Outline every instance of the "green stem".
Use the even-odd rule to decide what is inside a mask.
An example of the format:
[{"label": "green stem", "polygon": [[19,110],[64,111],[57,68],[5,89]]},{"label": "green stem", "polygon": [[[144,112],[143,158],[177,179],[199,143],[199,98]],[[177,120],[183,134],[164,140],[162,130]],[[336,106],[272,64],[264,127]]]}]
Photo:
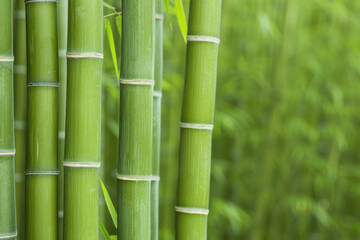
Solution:
[{"label": "green stem", "polygon": [[87,239],[91,240],[99,238],[99,170],[101,159],[100,155],[101,145],[100,141],[101,115],[101,79],[103,55],[103,5],[102,0],[70,0],[69,5],[67,59],[67,86],[66,117],[64,167],[64,239],[69,240]]},{"label": "green stem", "polygon": [[181,121],[180,160],[179,175],[178,198],[176,209],[177,228],[176,239],[207,239],[207,215],[209,204],[210,180],[212,126],[214,118],[215,96],[217,68],[218,44],[217,40],[220,34],[221,0],[200,0],[196,1],[190,1],[189,18],[188,39],[185,82],[183,98],[183,103]]},{"label": "green stem", "polygon": [[[154,70],[155,78],[155,82],[153,98],[153,156],[152,172],[153,176],[160,176],[160,156],[161,134],[161,108],[162,86],[163,58],[163,0],[156,0],[155,7],[155,72]],[[159,238],[159,181],[152,181],[151,186],[151,239],[156,240]]]},{"label": "green stem", "polygon": [[25,4],[23,0],[15,0],[14,29],[15,29],[14,36],[14,53],[15,57],[14,70],[14,99],[15,133],[15,147],[17,151],[15,158],[16,186],[16,203],[17,215],[18,239],[24,239],[25,225],[25,185],[24,176],[26,152],[26,103],[27,99],[26,76],[26,42],[25,19]]},{"label": "green stem", "polygon": [[131,239],[151,239],[151,196],[152,154],[152,139],[153,132],[152,123],[153,101],[154,65],[155,21],[155,0],[122,0],[122,7],[123,18],[122,25],[122,49],[120,99],[120,121],[118,179],[118,239],[124,240]]},{"label": "green stem", "polygon": [[58,148],[57,150],[58,132],[58,59],[56,9],[56,2],[41,2],[25,1],[26,7],[27,63],[27,83],[28,115],[27,120],[28,124],[27,141],[27,157],[25,173],[26,203],[25,235],[27,240],[38,239],[57,239],[57,180],[58,175],[57,160]]},{"label": "green stem", "polygon": [[16,239],[17,229],[16,230],[15,191],[15,161],[14,120],[13,83],[13,63],[14,59],[13,54],[13,21],[12,17],[13,9],[13,1],[5,0],[0,0],[0,21],[1,25],[0,32],[0,103],[1,107],[0,122],[1,123],[0,130],[0,238],[7,239]]}]

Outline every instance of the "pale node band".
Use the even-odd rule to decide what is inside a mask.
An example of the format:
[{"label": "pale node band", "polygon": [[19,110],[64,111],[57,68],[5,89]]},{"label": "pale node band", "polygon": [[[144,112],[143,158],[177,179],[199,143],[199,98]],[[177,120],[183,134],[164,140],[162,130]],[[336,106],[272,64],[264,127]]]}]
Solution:
[{"label": "pale node band", "polygon": [[59,175],[59,171],[24,171],[25,176],[34,175]]},{"label": "pale node band", "polygon": [[163,18],[163,14],[155,14],[155,19],[158,20],[163,20],[164,16]]},{"label": "pale node band", "polygon": [[0,239],[5,239],[17,237],[17,232],[13,233],[2,234],[0,235]]},{"label": "pale node band", "polygon": [[0,156],[6,156],[15,155],[16,151],[14,150],[0,150]]},{"label": "pale node band", "polygon": [[145,79],[121,79],[119,80],[120,84],[129,85],[146,85],[153,86],[155,82],[153,81],[155,80]]},{"label": "pale node band", "polygon": [[187,38],[188,41],[191,42],[209,42],[213,43],[220,44],[220,39],[215,37],[208,36],[192,35],[188,35]]},{"label": "pale node band", "polygon": [[128,175],[116,174],[116,178],[123,181],[160,181],[160,177],[158,176],[134,176]]},{"label": "pale node band", "polygon": [[59,82],[29,82],[28,84],[27,82],[27,87],[59,87]]},{"label": "pale node band", "polygon": [[177,212],[190,214],[207,215],[209,214],[209,210],[207,209],[195,208],[183,207],[175,206],[175,211]]},{"label": "pale node band", "polygon": [[13,62],[14,61],[14,57],[0,57],[0,62]]},{"label": "pale node band", "polygon": [[25,1],[25,3],[29,3],[44,2],[55,2],[56,4],[57,0],[31,0],[29,1]]},{"label": "pale node band", "polygon": [[64,167],[74,167],[91,168],[100,168],[101,164],[100,162],[70,162],[64,161],[63,164]]},{"label": "pale node band", "polygon": [[213,127],[215,127],[211,124],[207,124],[193,123],[188,123],[180,122],[180,127],[183,128],[193,129],[204,130],[213,130]]},{"label": "pale node band", "polygon": [[104,57],[105,56],[101,53],[90,52],[76,53],[72,53],[68,52],[67,54],[66,52],[66,57],[69,58],[94,58],[103,59]]},{"label": "pale node band", "polygon": [[154,91],[153,93],[153,97],[162,98],[162,92],[160,91]]}]

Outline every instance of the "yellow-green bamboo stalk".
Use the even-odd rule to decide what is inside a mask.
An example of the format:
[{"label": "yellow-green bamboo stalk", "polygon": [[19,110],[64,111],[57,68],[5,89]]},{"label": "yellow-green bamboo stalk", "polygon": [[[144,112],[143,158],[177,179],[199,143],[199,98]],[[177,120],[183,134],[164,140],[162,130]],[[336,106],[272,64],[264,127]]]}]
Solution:
[{"label": "yellow-green bamboo stalk", "polygon": [[13,0],[0,0],[0,25],[1,23],[0,32],[0,104],[1,108],[0,121],[0,239],[16,239],[17,233],[16,227],[15,194],[15,156],[14,125],[13,70],[13,64],[14,60],[13,51]]},{"label": "yellow-green bamboo stalk", "polygon": [[178,199],[175,209],[177,222],[176,239],[192,239],[196,240],[207,239],[207,219],[209,203],[210,179],[211,151],[211,144],[215,102],[215,97],[217,66],[217,62],[220,28],[221,4],[221,0],[194,0],[190,1],[187,54],[186,65],[186,71],[181,121],[180,125],[181,129],[180,156]]},{"label": "yellow-green bamboo stalk", "polygon": [[103,0],[69,0],[68,5],[69,12],[68,25],[67,68],[67,86],[65,144],[64,171],[64,240],[77,240],[81,239],[92,240],[99,238],[99,182],[100,152],[101,104],[101,79],[103,55]]},{"label": "yellow-green bamboo stalk", "polygon": [[123,0],[122,3],[122,52],[120,90],[120,115],[119,158],[117,179],[118,179],[118,240],[142,239],[146,240],[151,239],[151,181],[158,178],[152,176],[152,117],[154,74],[155,6],[155,0]]},{"label": "yellow-green bamboo stalk", "polygon": [[24,239],[25,223],[25,180],[24,176],[26,152],[26,101],[27,97],[26,76],[26,43],[25,20],[25,4],[23,0],[16,0],[14,3],[15,7],[14,16],[14,53],[15,57],[14,70],[14,104],[15,126],[15,145],[17,152],[15,156],[16,186],[16,201],[17,217],[18,239]]},{"label": "yellow-green bamboo stalk", "polygon": [[25,235],[27,240],[52,239],[57,239],[57,182],[59,173],[57,159],[58,150],[57,146],[58,140],[58,53],[56,7],[56,1],[34,0],[26,0],[26,18],[27,74],[27,89],[28,109],[27,120],[28,126],[27,131],[27,154],[25,174],[26,201],[25,206],[26,211],[25,226]]}]

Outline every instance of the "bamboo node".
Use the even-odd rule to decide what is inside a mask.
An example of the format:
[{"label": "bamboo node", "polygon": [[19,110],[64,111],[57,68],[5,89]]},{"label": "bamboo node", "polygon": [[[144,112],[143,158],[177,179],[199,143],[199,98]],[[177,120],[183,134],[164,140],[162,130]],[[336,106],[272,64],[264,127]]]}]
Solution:
[{"label": "bamboo node", "polygon": [[220,39],[216,37],[209,36],[193,35],[188,35],[187,38],[188,41],[199,42],[209,42],[213,43],[220,44]]},{"label": "bamboo node", "polygon": [[0,150],[0,156],[8,156],[15,155],[16,152],[15,149],[13,150]]},{"label": "bamboo node", "polygon": [[0,62],[13,62],[14,61],[14,57],[0,57]]},{"label": "bamboo node", "polygon": [[188,123],[180,122],[180,127],[183,128],[193,129],[204,130],[213,130],[214,126],[215,125],[209,124],[192,123]]},{"label": "bamboo node", "polygon": [[63,164],[64,167],[75,167],[92,168],[100,168],[101,164],[100,162],[70,162],[64,161]]},{"label": "bamboo node", "polygon": [[26,128],[26,123],[25,121],[15,120],[14,123],[14,128],[17,130],[25,130]]},{"label": "bamboo node", "polygon": [[208,209],[196,208],[185,207],[175,206],[175,211],[177,212],[191,214],[207,215],[209,214],[209,210]]},{"label": "bamboo node", "polygon": [[121,79],[119,80],[120,84],[137,85],[148,85],[153,86],[155,84],[154,80],[146,79]]},{"label": "bamboo node", "polygon": [[16,10],[15,13],[15,19],[22,19],[20,20],[25,19],[25,10]]},{"label": "bamboo node", "polygon": [[164,18],[163,14],[155,14],[155,19],[158,20],[163,20]]},{"label": "bamboo node", "polygon": [[32,175],[59,175],[59,171],[24,171],[25,176]]},{"label": "bamboo node", "polygon": [[162,98],[162,92],[160,91],[154,91],[153,93],[153,97]]},{"label": "bamboo node", "polygon": [[160,181],[160,177],[158,176],[134,176],[128,175],[116,174],[116,178],[120,180],[127,181]]},{"label": "bamboo node", "polygon": [[17,74],[22,75],[26,75],[26,71],[27,71],[26,65],[22,65],[16,64],[14,66],[14,73]]},{"label": "bamboo node", "polygon": [[27,87],[59,87],[59,82],[28,82],[27,85]]},{"label": "bamboo node", "polygon": [[67,54],[66,52],[66,57],[69,58],[96,58],[103,59],[104,57],[105,56],[101,53],[89,52],[72,53],[68,52]]},{"label": "bamboo node", "polygon": [[63,131],[59,131],[58,134],[58,138],[62,140],[65,139],[65,132]]},{"label": "bamboo node", "polygon": [[17,237],[18,232],[17,234],[17,232],[12,232],[14,233],[10,233],[0,234],[0,239],[4,239]]},{"label": "bamboo node", "polygon": [[42,2],[53,2],[57,3],[57,0],[31,0],[27,1],[25,0],[25,5],[27,3]]}]

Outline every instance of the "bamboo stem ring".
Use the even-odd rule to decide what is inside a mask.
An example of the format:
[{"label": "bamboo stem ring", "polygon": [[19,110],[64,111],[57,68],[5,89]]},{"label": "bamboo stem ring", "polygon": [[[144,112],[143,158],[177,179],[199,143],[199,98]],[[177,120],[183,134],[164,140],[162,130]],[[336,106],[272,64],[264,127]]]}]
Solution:
[{"label": "bamboo stem ring", "polygon": [[132,176],[128,175],[116,174],[116,178],[120,180],[127,181],[160,181],[160,177],[158,176]]},{"label": "bamboo stem ring", "polygon": [[163,20],[164,18],[163,14],[155,14],[155,19],[158,20]]},{"label": "bamboo stem ring", "polygon": [[19,233],[15,232],[13,233],[8,233],[0,235],[0,239],[4,239],[17,237],[17,234]]},{"label": "bamboo stem ring", "polygon": [[90,52],[86,52],[72,53],[68,52],[67,54],[66,52],[66,57],[69,58],[96,58],[103,59],[104,57],[105,56],[101,53]]},{"label": "bamboo stem ring", "polygon": [[209,131],[213,130],[214,125],[210,124],[191,123],[188,123],[180,122],[180,127],[183,128],[193,129],[202,130],[211,130]]},{"label": "bamboo stem ring", "polygon": [[25,176],[32,175],[59,175],[59,171],[24,171]]},{"label": "bamboo stem ring", "polygon": [[57,0],[33,0],[27,1],[25,0],[25,4],[29,3],[42,2],[53,2],[57,3]]},{"label": "bamboo stem ring", "polygon": [[14,150],[0,150],[0,156],[6,156],[15,155],[16,151]]},{"label": "bamboo stem ring", "polygon": [[13,62],[14,61],[14,57],[0,57],[0,62]]},{"label": "bamboo stem ring", "polygon": [[177,212],[189,214],[207,215],[209,214],[209,210],[208,209],[196,208],[183,207],[175,206],[175,211]]},{"label": "bamboo stem ring", "polygon": [[153,91],[153,97],[162,98],[162,92],[160,91]]},{"label": "bamboo stem ring", "polygon": [[27,87],[59,87],[59,82],[29,82],[28,84],[27,82]]},{"label": "bamboo stem ring", "polygon": [[154,80],[146,79],[120,79],[120,84],[137,85],[148,85],[153,86],[155,84]]},{"label": "bamboo stem ring", "polygon": [[187,39],[190,43],[190,41],[197,42],[209,42],[213,43],[220,44],[220,39],[215,37],[209,36],[193,35],[189,35],[188,34]]},{"label": "bamboo stem ring", "polygon": [[64,161],[63,164],[64,167],[75,167],[92,168],[100,168],[101,164],[100,162],[70,162]]}]

